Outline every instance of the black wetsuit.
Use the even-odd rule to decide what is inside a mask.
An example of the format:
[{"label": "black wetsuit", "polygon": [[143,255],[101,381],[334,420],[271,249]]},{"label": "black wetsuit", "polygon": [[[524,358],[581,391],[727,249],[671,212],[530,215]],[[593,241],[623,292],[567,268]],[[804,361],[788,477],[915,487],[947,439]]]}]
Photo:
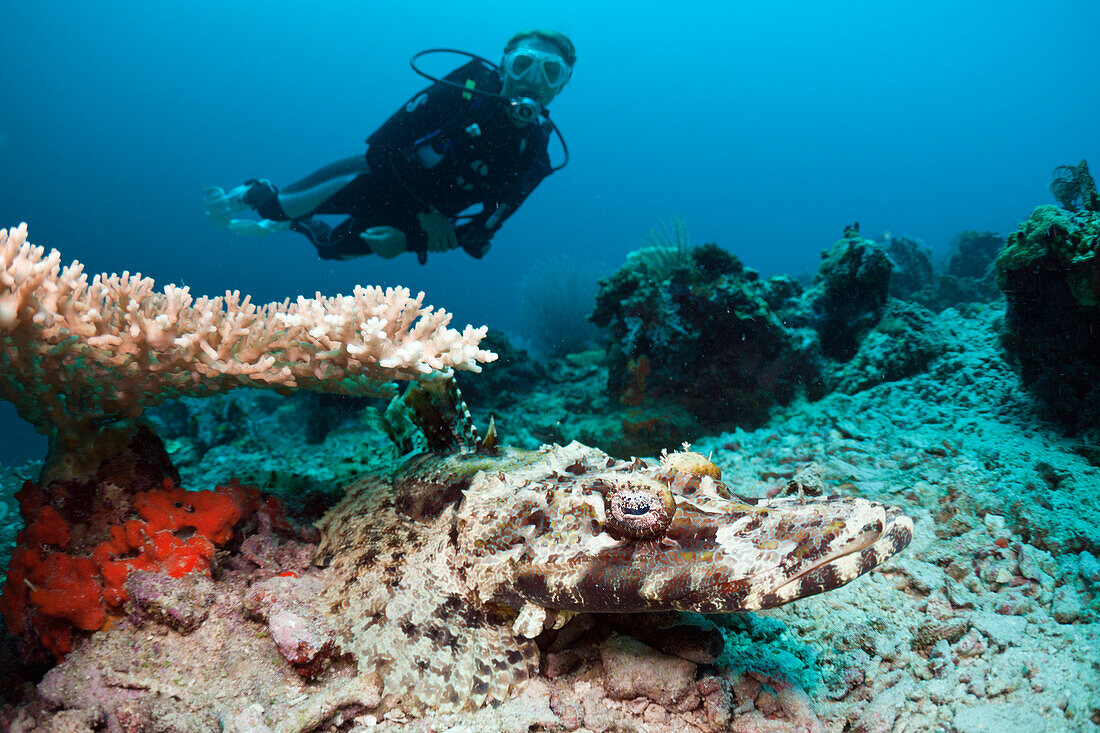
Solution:
[{"label": "black wetsuit", "polygon": [[[521,127],[511,122],[503,98],[468,91],[437,82],[414,96],[367,139],[366,158],[369,172],[357,176],[310,214],[346,214],[351,217],[333,229],[309,216],[294,221],[293,228],[311,238],[323,259],[349,258],[369,253],[369,248],[357,235],[373,226],[391,226],[406,233],[406,251],[417,251],[423,263],[428,240],[416,217],[433,206],[452,221],[462,211],[481,203],[481,210],[455,228],[459,244],[471,255],[480,259],[489,248],[489,239],[551,170],[547,148],[552,125],[546,119]],[[447,75],[446,81],[496,94],[502,89],[498,69],[481,61],[472,61]],[[269,206],[256,208],[268,218],[290,218]]]}]

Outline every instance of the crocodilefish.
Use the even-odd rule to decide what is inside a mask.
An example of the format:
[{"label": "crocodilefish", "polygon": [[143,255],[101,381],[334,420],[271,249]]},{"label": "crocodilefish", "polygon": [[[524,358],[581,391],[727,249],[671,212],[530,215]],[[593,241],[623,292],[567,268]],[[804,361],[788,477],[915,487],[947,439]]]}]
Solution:
[{"label": "crocodilefish", "polygon": [[480,441],[452,382],[418,384],[390,406],[391,424],[412,421],[421,446],[392,476],[360,479],[320,523],[323,539],[316,555],[324,580],[320,601],[338,631],[343,651],[354,656],[360,670],[378,672],[388,693],[410,709],[462,710],[500,702],[539,670],[538,636],[561,626],[577,613],[682,611],[724,613],[765,609],[840,587],[871,570],[909,545],[913,521],[895,508],[860,498],[840,496],[745,498],[721,481],[720,468],[701,454],[683,450],[652,460],[622,460],[577,442],[528,450],[498,446],[493,427]]}]

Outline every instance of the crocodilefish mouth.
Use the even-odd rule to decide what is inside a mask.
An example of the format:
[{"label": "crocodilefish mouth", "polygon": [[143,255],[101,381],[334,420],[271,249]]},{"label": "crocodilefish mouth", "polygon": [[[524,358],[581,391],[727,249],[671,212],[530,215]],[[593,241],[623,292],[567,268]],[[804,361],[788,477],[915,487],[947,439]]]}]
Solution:
[{"label": "crocodilefish mouth", "polygon": [[675,514],[660,537],[632,538],[611,532],[590,541],[595,550],[562,565],[549,560],[521,566],[515,589],[527,600],[551,608],[588,612],[611,611],[624,612],[673,610],[715,613],[761,610],[834,589],[866,573],[906,547],[912,538],[913,521],[895,508],[858,498],[832,496],[807,499],[785,498],[750,503],[744,500],[724,501],[720,512],[712,498],[697,502],[678,497]]}]

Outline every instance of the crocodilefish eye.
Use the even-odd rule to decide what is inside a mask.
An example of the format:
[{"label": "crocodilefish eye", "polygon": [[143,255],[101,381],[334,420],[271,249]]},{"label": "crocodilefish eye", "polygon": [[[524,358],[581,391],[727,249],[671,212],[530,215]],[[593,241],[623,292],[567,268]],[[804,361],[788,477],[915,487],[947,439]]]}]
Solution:
[{"label": "crocodilefish eye", "polygon": [[627,482],[608,485],[606,496],[606,524],[611,534],[634,540],[651,540],[661,537],[667,530],[676,512],[676,504],[672,493],[667,485],[651,479],[634,476]]}]

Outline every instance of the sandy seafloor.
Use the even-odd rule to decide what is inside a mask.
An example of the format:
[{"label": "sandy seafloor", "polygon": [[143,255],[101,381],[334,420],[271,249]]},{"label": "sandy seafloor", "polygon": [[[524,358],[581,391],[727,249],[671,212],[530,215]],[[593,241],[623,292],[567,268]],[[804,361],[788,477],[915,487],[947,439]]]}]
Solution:
[{"label": "sandy seafloor", "polygon": [[[777,411],[765,427],[698,438],[691,448],[711,455],[737,493],[759,497],[804,465],[818,463],[827,487],[901,506],[917,522],[914,540],[904,553],[841,589],[769,611],[715,619],[725,639],[725,653],[716,665],[701,665],[654,652],[641,667],[631,667],[631,640],[615,635],[569,655],[553,652],[544,659],[543,674],[505,706],[459,715],[358,714],[345,716],[341,730],[476,731],[580,730],[603,731],[733,730],[738,731],[1100,731],[1100,451],[1047,425],[996,344],[1002,306],[944,310],[935,325],[951,345],[924,374],[850,395],[835,393],[815,403],[799,402]],[[204,488],[231,475],[286,484],[344,481],[362,471],[377,471],[394,457],[369,410],[338,427],[320,445],[305,445],[286,410],[247,419],[250,436],[209,450],[199,462],[191,462],[187,440],[166,440],[190,488]],[[529,442],[549,420],[568,436],[588,419],[574,408],[583,383],[599,387],[599,368],[563,365],[560,390],[528,394],[497,415],[503,442]],[[15,730],[99,730],[75,709],[16,718]],[[230,700],[222,720],[226,730],[297,730],[264,717],[264,711]],[[13,536],[15,470],[8,470],[5,483],[5,543]],[[188,694],[214,696],[219,669],[197,679]],[[601,398],[589,397],[592,411],[599,412]]]}]

